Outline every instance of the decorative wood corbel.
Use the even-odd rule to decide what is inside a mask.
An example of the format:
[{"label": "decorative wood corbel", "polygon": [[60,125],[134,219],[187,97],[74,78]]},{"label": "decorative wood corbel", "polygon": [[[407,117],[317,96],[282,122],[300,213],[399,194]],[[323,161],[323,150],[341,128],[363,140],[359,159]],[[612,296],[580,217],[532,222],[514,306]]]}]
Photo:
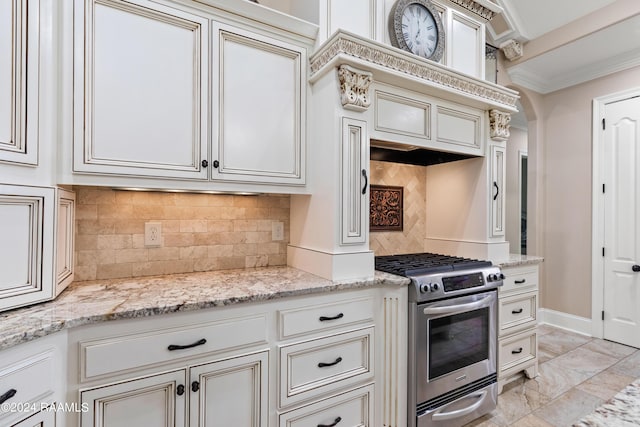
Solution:
[{"label": "decorative wood corbel", "polygon": [[372,73],[356,69],[348,65],[343,64],[338,67],[338,75],[340,83],[341,101],[344,108],[359,111],[364,111],[371,105],[371,99],[369,95],[369,88],[373,80]]},{"label": "decorative wood corbel", "polygon": [[500,141],[505,141],[509,138],[510,134],[510,124],[511,117],[510,113],[506,113],[498,110],[493,109],[489,111],[490,136],[492,139]]}]

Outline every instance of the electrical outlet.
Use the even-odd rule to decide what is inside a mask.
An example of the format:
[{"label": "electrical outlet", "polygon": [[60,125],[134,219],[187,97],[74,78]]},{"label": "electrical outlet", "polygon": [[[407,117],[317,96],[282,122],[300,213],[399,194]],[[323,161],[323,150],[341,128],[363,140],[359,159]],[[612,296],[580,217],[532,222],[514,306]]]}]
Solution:
[{"label": "electrical outlet", "polygon": [[284,238],[284,226],[283,222],[273,222],[272,225],[272,240],[275,241],[282,241]]},{"label": "electrical outlet", "polygon": [[162,246],[162,227],[160,222],[145,222],[145,247],[158,247]]}]

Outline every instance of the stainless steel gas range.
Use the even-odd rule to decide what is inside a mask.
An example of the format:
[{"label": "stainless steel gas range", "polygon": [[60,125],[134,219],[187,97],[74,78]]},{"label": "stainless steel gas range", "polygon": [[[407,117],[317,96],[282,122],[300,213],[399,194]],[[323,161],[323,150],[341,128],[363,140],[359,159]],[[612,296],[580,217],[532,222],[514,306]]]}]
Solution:
[{"label": "stainless steel gas range", "polygon": [[376,269],[410,278],[408,321],[409,326],[408,387],[408,427],[440,426],[445,427],[458,427],[493,410],[497,404],[497,287],[502,285],[503,275],[491,262],[428,253],[379,256],[375,258]]}]

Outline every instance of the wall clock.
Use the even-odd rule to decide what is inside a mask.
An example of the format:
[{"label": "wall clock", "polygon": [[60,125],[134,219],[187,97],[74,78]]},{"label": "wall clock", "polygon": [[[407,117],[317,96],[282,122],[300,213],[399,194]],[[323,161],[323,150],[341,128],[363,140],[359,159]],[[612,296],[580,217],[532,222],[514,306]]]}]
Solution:
[{"label": "wall clock", "polygon": [[429,0],[399,0],[392,6],[389,18],[389,34],[392,45],[427,59],[439,62],[444,52],[445,34],[440,14]]}]

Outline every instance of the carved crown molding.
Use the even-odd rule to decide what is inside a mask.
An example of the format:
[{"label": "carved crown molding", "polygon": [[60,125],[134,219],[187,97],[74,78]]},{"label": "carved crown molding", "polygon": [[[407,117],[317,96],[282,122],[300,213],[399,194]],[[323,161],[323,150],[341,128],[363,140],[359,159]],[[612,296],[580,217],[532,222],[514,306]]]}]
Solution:
[{"label": "carved crown molding", "polygon": [[481,4],[473,0],[450,0],[451,2],[460,6],[468,10],[484,19],[488,21],[492,19],[497,13],[496,11],[484,6]]},{"label": "carved crown molding", "polygon": [[489,111],[490,137],[495,140],[505,141],[509,138],[510,134],[510,125],[511,117],[510,113],[507,113],[494,109]]},{"label": "carved crown molding", "polygon": [[356,69],[348,65],[340,65],[338,68],[338,75],[340,83],[341,101],[344,108],[359,111],[367,110],[371,103],[371,99],[369,95],[369,87],[373,81],[373,75],[369,72]]},{"label": "carved crown molding", "polygon": [[472,98],[494,106],[509,110],[516,111],[516,103],[519,97],[515,91],[478,79],[464,75],[439,64],[406,53],[398,49],[339,30],[310,58],[311,82],[315,81],[319,75],[326,71],[325,67],[329,66],[336,61],[344,62],[350,59],[361,66],[367,65],[385,74],[392,73],[395,78],[399,77],[418,81],[446,91]]}]

